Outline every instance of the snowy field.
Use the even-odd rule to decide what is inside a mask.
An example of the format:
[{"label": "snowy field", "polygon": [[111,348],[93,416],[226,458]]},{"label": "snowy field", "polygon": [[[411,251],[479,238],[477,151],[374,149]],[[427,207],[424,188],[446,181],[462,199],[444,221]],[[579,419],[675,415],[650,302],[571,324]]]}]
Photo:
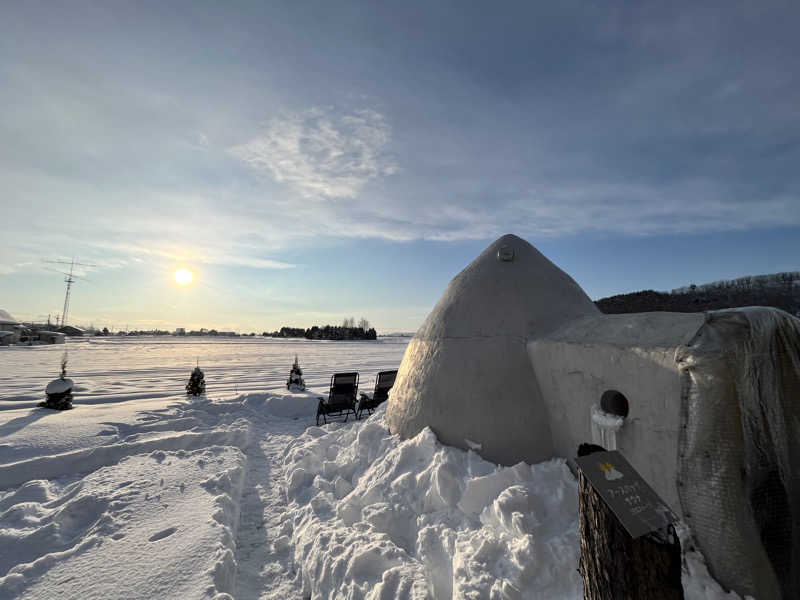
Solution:
[{"label": "snowy field", "polygon": [[95,337],[91,338],[70,338],[66,345],[0,347],[0,409],[9,407],[6,401],[30,400],[32,405],[41,400],[45,384],[58,375],[61,357],[65,348],[69,351],[68,375],[75,380],[80,403],[100,403],[182,395],[184,385],[197,359],[205,373],[209,395],[217,397],[252,391],[264,391],[265,387],[284,384],[296,353],[307,384],[327,389],[331,373],[339,371],[360,371],[362,385],[371,384],[378,370],[398,367],[409,338],[382,338],[374,342],[338,342],[252,338],[195,338]]},{"label": "snowy field", "polygon": [[[315,427],[316,395],[325,393],[332,372],[355,370],[361,372],[361,390],[371,389],[376,371],[398,367],[408,340],[387,338],[376,342],[319,342],[242,339],[234,340],[125,338],[70,341],[68,374],[76,383],[74,410],[61,413],[35,408],[48,381],[57,375],[64,346],[0,348],[0,598],[234,598],[473,599],[583,598],[578,571],[577,489],[574,479],[561,458],[531,466],[498,467],[469,452],[440,445],[430,429],[405,442],[387,432],[381,410],[364,421]],[[688,598],[730,598],[708,576],[698,554],[687,553],[683,583]],[[207,398],[187,400],[182,388],[197,359],[206,374]],[[310,392],[287,394],[284,384],[296,353]]]}]

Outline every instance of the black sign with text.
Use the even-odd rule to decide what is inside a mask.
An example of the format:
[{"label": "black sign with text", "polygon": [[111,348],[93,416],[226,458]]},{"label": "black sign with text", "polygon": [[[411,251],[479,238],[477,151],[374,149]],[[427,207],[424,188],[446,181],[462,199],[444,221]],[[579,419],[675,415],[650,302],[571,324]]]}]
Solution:
[{"label": "black sign with text", "polygon": [[598,493],[629,533],[633,539],[662,528],[676,520],[674,514],[620,453],[616,450],[595,453],[574,459],[578,466]]}]

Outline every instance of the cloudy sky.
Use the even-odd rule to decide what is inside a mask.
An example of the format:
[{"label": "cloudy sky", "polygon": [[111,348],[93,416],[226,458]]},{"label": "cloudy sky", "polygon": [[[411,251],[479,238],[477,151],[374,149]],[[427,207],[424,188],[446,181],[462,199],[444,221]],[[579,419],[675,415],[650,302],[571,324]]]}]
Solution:
[{"label": "cloudy sky", "polygon": [[[800,102],[798,6],[795,2],[434,2],[2,2],[0,9],[0,306],[23,320],[61,312],[64,283],[46,260],[76,259],[93,265],[74,288],[70,322],[120,328],[202,326],[253,331],[366,317],[381,331],[416,329],[448,281],[496,237],[511,231],[529,240],[576,279],[593,298],[647,288],[662,290],[742,275],[800,269]],[[180,288],[172,276],[182,266],[195,272],[195,283]]]}]

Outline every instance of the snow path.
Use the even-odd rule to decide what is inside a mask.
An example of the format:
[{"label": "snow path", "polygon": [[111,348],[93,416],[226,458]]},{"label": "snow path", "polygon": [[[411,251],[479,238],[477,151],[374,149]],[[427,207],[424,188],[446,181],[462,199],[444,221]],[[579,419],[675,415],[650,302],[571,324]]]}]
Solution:
[{"label": "snow path", "polygon": [[236,597],[241,599],[300,598],[301,591],[286,532],[281,525],[285,521],[287,505],[284,479],[281,468],[281,461],[285,447],[305,429],[306,425],[303,421],[289,421],[286,425],[286,431],[276,432],[275,423],[269,424],[259,417],[254,417],[252,442],[246,449],[248,463],[241,502],[239,526],[236,541],[237,582]]},{"label": "snow path", "polygon": [[[236,598],[240,600],[300,598],[300,579],[294,566],[290,536],[282,524],[289,523],[282,461],[286,446],[305,430],[317,404],[314,393],[278,395],[266,392],[210,401],[202,398],[115,416],[115,421],[84,407],[60,415],[67,420],[81,419],[87,433],[102,427],[105,444],[48,455],[46,444],[42,455],[0,465],[0,555],[0,598],[48,598],[53,587],[90,598],[144,598],[166,592],[184,597]],[[136,573],[125,576],[125,585],[116,583],[129,560],[137,565]]]}]

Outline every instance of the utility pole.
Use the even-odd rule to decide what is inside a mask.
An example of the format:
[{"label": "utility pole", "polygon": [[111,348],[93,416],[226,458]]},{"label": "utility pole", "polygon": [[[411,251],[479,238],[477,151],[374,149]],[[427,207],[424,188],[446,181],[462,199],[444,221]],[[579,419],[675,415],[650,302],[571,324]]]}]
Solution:
[{"label": "utility pole", "polygon": [[63,308],[61,316],[61,327],[67,326],[67,321],[70,297],[71,287],[74,282],[74,277],[83,278],[74,274],[74,266],[94,267],[97,265],[75,262],[74,258],[70,261],[44,261],[53,264],[61,264],[70,266],[69,272],[63,271],[58,271],[65,275],[66,290]]}]

